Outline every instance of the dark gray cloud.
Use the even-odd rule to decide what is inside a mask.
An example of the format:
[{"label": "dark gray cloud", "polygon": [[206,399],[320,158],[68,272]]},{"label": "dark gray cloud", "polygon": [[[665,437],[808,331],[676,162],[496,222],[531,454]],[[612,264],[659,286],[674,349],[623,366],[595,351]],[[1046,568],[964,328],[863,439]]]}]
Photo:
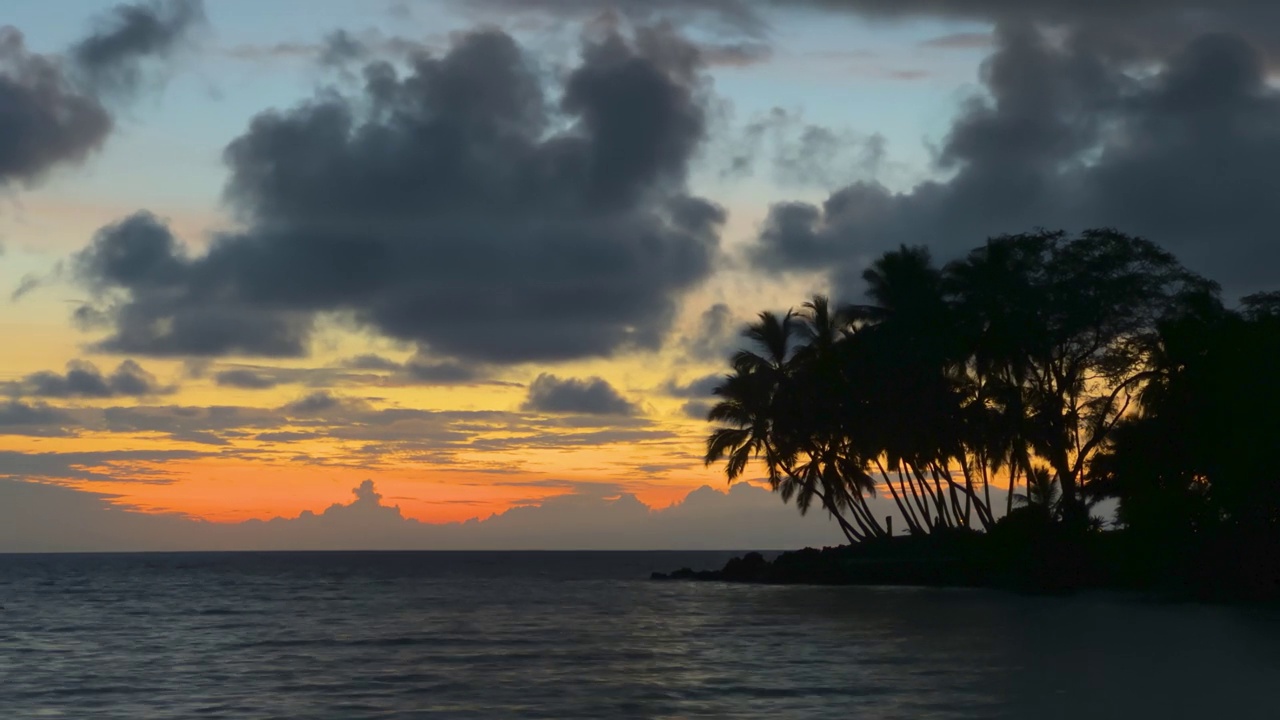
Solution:
[{"label": "dark gray cloud", "polygon": [[221,386],[245,389],[266,389],[282,385],[294,384],[317,388],[333,388],[339,386],[377,386],[390,384],[388,377],[379,371],[385,369],[398,370],[400,375],[404,374],[402,366],[394,363],[392,368],[358,368],[344,362],[337,367],[287,367],[238,363],[218,363],[212,377],[215,383]]},{"label": "dark gray cloud", "polygon": [[167,460],[180,460],[200,457],[201,453],[179,450],[125,450],[121,451],[75,452],[34,452],[0,451],[0,478],[39,480],[89,480],[94,481],[117,480],[131,476],[137,469],[139,463],[161,463]]},{"label": "dark gray cloud", "polygon": [[287,443],[313,439],[323,437],[323,433],[313,432],[283,431],[271,432],[260,433],[254,436],[254,439],[261,442],[276,443]]},{"label": "dark gray cloud", "polygon": [[42,437],[68,436],[78,424],[67,412],[41,403],[28,404],[17,400],[12,400],[0,403],[0,435],[20,435]]},{"label": "dark gray cloud", "polygon": [[530,385],[527,398],[521,409],[538,412],[598,415],[634,415],[639,413],[639,408],[625,398],[604,379],[596,377],[585,379],[561,378],[545,373],[538,376]]},{"label": "dark gray cloud", "polygon": [[224,370],[215,374],[214,378],[217,385],[222,386],[234,387],[242,389],[268,389],[276,387],[278,383],[275,378],[247,369]]},{"label": "dark gray cloud", "polygon": [[343,403],[342,399],[326,391],[319,391],[310,394],[285,406],[283,410],[290,415],[305,416],[314,415],[337,408]]},{"label": "dark gray cloud", "polygon": [[724,375],[720,373],[714,373],[682,383],[672,379],[663,384],[662,391],[667,395],[688,400],[681,406],[681,414],[690,419],[705,421],[712,406],[713,395],[712,390],[724,382]]},{"label": "dark gray cloud", "polygon": [[664,384],[662,389],[665,394],[674,397],[701,400],[706,400],[712,397],[712,390],[724,382],[725,376],[721,373],[713,373],[682,383],[672,379]]},{"label": "dark gray cloud", "polygon": [[379,376],[381,385],[432,385],[513,384],[490,379],[489,369],[482,364],[473,363],[467,364],[451,360],[434,360],[417,354],[402,363],[374,354],[366,354],[344,360],[342,366],[353,369],[390,372],[388,376]]},{"label": "dark gray cloud", "polygon": [[874,182],[858,182],[833,192],[821,207],[799,202],[773,206],[754,256],[760,267],[831,271],[838,287],[854,288],[859,272],[873,256],[902,244],[929,244],[944,261],[996,234],[1042,226],[1075,229],[1108,225],[1148,237],[1170,248],[1191,267],[1222,283],[1232,293],[1274,286],[1280,245],[1274,232],[1280,213],[1272,199],[1280,193],[1280,92],[1268,85],[1260,51],[1236,35],[1201,36],[1167,58],[1155,72],[1142,74],[1127,62],[1097,51],[1086,36],[1070,35],[1060,42],[1027,25],[1003,25],[998,32],[998,50],[981,67],[987,94],[964,103],[936,154],[937,169],[951,178],[925,182],[898,194]]},{"label": "dark gray cloud", "polygon": [[55,165],[79,163],[102,144],[112,127],[112,117],[96,96],[74,85],[57,59],[27,51],[22,33],[13,27],[2,27],[0,31],[0,184],[35,182]]},{"label": "dark gray cloud", "polygon": [[290,111],[263,113],[224,153],[232,172],[226,195],[249,229],[219,237],[204,256],[188,256],[163,224],[145,212],[103,229],[75,262],[80,276],[96,292],[115,331],[98,346],[107,351],[159,355],[303,355],[316,314],[340,311],[393,338],[414,342],[430,358],[502,364],[608,355],[622,349],[658,347],[673,317],[679,296],[710,274],[724,212],[685,190],[689,162],[704,137],[706,92],[698,50],[666,30],[641,30],[632,39],[613,33],[584,45],[580,64],[567,75],[559,99],[546,97],[538,68],[510,37],[494,30],[464,35],[444,57],[417,56],[407,74],[379,61],[365,66],[363,91],[358,98],[327,93]]},{"label": "dark gray cloud", "polygon": [[[16,401],[0,405],[0,435],[65,436],[80,433],[160,434],[178,441],[225,447],[218,456],[256,457],[272,449],[239,443],[243,440],[278,443],[325,437],[347,452],[362,455],[356,460],[313,459],[320,464],[373,467],[385,463],[422,462],[444,465],[454,464],[452,453],[461,450],[473,451],[571,448],[606,443],[650,443],[668,447],[675,434],[657,428],[652,421],[633,415],[551,415],[501,411],[437,411],[397,408],[377,408],[366,399],[317,390],[279,407],[141,405],[98,408],[59,408]],[[474,456],[462,463],[468,471],[477,469]],[[493,460],[494,471],[508,469],[504,460]]]},{"label": "dark gray cloud", "polygon": [[1121,24],[1165,17],[1182,22],[1199,21],[1204,28],[1231,19],[1277,17],[1278,13],[1270,3],[1253,0],[1027,0],[966,0],[959,2],[948,0],[802,0],[798,2],[784,0],[794,6],[802,4],[827,9],[852,11],[869,17],[892,18],[915,17],[935,17],[998,22],[1012,20],[1068,23],[1101,22]]},{"label": "dark gray cloud", "polygon": [[692,333],[681,339],[680,347],[688,359],[700,362],[724,362],[740,345],[740,326],[745,325],[737,319],[729,306],[724,303],[716,303],[700,314],[697,324]]},{"label": "dark gray cloud", "polygon": [[208,407],[140,406],[136,407],[111,407],[102,409],[100,423],[89,421],[94,428],[113,433],[161,433],[173,440],[213,446],[230,446],[232,438],[242,437],[246,429],[278,427],[281,423],[280,413],[272,410],[223,406]]},{"label": "dark gray cloud", "polygon": [[55,166],[80,163],[103,144],[113,126],[113,116],[104,104],[104,99],[135,88],[141,62],[165,57],[174,50],[199,12],[200,3],[192,0],[178,0],[174,2],[118,6],[112,13],[113,20],[74,46],[68,58],[29,52],[21,31],[10,26],[0,27],[0,187],[13,183],[29,184],[39,180]]},{"label": "dark gray cloud", "polygon": [[344,367],[361,370],[372,370],[395,371],[402,369],[402,365],[395,361],[376,354],[363,354],[346,360],[342,363]]},{"label": "dark gray cloud", "polygon": [[416,359],[406,363],[404,369],[411,378],[424,383],[438,385],[465,384],[473,382],[483,377],[482,369],[472,365],[467,365],[452,361],[435,362]]},{"label": "dark gray cloud", "polygon": [[98,20],[94,33],[73,46],[69,54],[71,59],[92,86],[106,92],[126,95],[137,91],[144,81],[145,65],[149,62],[167,59],[185,42],[192,30],[205,22],[202,0],[152,0],[151,2],[117,6]]},{"label": "dark gray cloud", "polygon": [[73,264],[79,276],[99,295],[127,288],[128,301],[100,308],[85,306],[83,315],[107,316],[117,332],[96,346],[104,352],[134,352],[156,356],[240,354],[277,357],[302,356],[315,320],[310,314],[291,310],[261,311],[251,302],[238,296],[237,289],[220,287],[232,279],[219,277],[225,271],[207,258],[202,261],[191,260],[163,222],[149,213],[141,212],[98,231],[90,246],[76,255]]},{"label": "dark gray cloud", "polygon": [[1041,24],[1077,32],[1093,48],[1110,56],[1134,59],[1160,59],[1194,38],[1207,33],[1233,33],[1271,51],[1275,60],[1280,56],[1280,4],[1259,0],[965,0],[824,0],[772,0],[775,5],[793,8],[805,5],[826,10],[843,10],[876,20],[897,20],[926,18],[986,22],[994,24]]},{"label": "dark gray cloud", "polygon": [[706,421],[713,404],[705,401],[690,400],[683,404],[681,411],[687,418],[702,421]]},{"label": "dark gray cloud", "polygon": [[10,394],[21,396],[53,398],[106,398],[126,396],[147,396],[175,392],[175,387],[161,385],[154,376],[132,360],[123,360],[110,375],[104,375],[91,361],[73,360],[68,363],[66,373],[43,371],[31,374],[21,380],[8,383],[7,388]]}]

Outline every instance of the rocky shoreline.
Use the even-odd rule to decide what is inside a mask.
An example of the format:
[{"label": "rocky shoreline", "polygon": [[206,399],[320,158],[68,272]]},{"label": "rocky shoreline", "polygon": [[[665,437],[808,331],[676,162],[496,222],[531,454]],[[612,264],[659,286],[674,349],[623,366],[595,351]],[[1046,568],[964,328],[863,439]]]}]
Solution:
[{"label": "rocky shoreline", "polygon": [[1065,594],[1081,590],[1131,591],[1168,599],[1234,602],[1280,602],[1280,565],[1272,552],[1228,559],[1205,547],[1194,553],[1169,547],[1151,548],[1138,544],[1132,536],[1119,532],[1093,533],[1086,536],[1048,533],[1032,538],[993,533],[955,531],[933,535],[880,538],[853,545],[787,551],[770,560],[757,551],[733,558],[718,570],[682,568],[667,573],[653,572],[652,581],[711,581],[745,583],[831,585],[892,585],[938,587],[979,587],[1037,594]]}]

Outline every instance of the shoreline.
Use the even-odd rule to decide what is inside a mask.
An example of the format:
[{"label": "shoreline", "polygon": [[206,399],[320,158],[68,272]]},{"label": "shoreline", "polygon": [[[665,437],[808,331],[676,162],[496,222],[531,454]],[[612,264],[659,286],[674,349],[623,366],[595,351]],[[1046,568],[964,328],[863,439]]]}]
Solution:
[{"label": "shoreline", "polygon": [[772,585],[948,587],[1002,590],[1022,594],[1063,596],[1085,591],[1124,592],[1162,601],[1243,604],[1280,604],[1280,554],[1269,548],[1256,548],[1257,552],[1214,557],[1212,542],[1191,550],[1174,545],[1157,548],[1144,547],[1130,534],[1117,531],[1041,538],[1039,542],[1015,545],[996,534],[960,531],[934,536],[903,536],[870,540],[859,544],[786,551],[769,560],[756,551],[732,558],[720,569],[683,568],[649,575],[654,581],[709,581]]}]

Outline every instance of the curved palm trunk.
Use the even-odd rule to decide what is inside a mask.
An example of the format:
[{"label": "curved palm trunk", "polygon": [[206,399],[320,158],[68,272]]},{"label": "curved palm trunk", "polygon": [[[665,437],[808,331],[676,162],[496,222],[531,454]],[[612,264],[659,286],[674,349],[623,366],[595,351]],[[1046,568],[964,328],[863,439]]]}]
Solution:
[{"label": "curved palm trunk", "polygon": [[936,527],[932,513],[929,509],[931,499],[928,495],[928,488],[918,483],[911,468],[902,463],[899,467],[899,474],[909,486],[915,503],[919,509],[930,534]]},{"label": "curved palm trunk", "polygon": [[868,505],[865,498],[859,493],[851,493],[846,489],[843,491],[850,506],[854,511],[855,517],[861,516],[867,528],[869,534],[879,537],[885,537],[887,534],[880,522],[875,518]]},{"label": "curved palm trunk", "polygon": [[[839,510],[832,499],[815,484],[813,491],[814,495],[819,498],[823,506],[837,522],[851,544],[859,542],[867,537],[865,530],[861,532],[851,524],[847,520]],[[801,477],[790,464],[779,459],[777,464],[790,478],[797,478]],[[768,452],[774,453],[771,447],[766,446]]]},{"label": "curved palm trunk", "polygon": [[885,484],[889,489],[892,497],[910,531],[913,535],[921,530],[913,512],[908,512],[908,506],[904,504],[893,484],[892,479],[878,458],[875,461],[877,467]]}]

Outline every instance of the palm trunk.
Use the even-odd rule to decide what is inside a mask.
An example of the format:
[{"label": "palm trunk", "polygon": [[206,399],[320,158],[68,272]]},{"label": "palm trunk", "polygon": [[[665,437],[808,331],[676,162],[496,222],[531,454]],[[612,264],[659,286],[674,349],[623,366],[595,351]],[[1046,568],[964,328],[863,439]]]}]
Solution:
[{"label": "palm trunk", "polygon": [[842,515],[832,502],[819,490],[814,489],[814,494],[819,498],[822,503],[824,508],[835,518],[844,533],[851,544],[859,543],[864,538]]},{"label": "palm trunk", "polygon": [[890,491],[891,495],[911,533],[914,534],[920,529],[912,514],[908,513],[908,508],[902,501],[894,486],[891,478],[878,457],[875,462],[883,480]]},{"label": "palm trunk", "polygon": [[918,519],[922,518],[924,521],[923,525],[926,527],[928,532],[933,532],[934,526],[931,515],[928,511],[926,502],[922,497],[909,471],[905,473],[901,464],[897,472],[899,476],[899,481],[905,497],[909,488],[911,501],[908,507],[918,508],[920,514]]},{"label": "palm trunk", "polygon": [[918,490],[920,494],[920,500],[922,511],[929,520],[931,533],[944,524],[943,518],[937,512],[937,499],[920,469],[912,464],[904,463],[908,473],[908,477],[911,481],[913,489]]}]

